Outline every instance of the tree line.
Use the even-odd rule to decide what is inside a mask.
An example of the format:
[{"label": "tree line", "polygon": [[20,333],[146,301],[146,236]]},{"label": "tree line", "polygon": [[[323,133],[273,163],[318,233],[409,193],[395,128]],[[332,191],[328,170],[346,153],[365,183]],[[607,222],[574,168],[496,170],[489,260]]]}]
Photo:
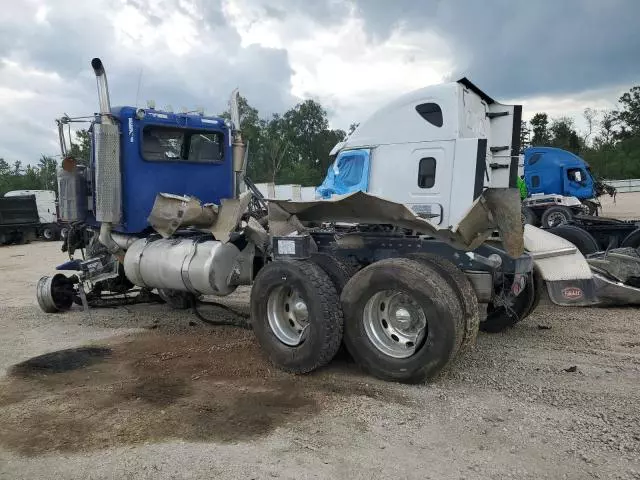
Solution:
[{"label": "tree line", "polygon": [[[4,159],[0,157],[0,196],[2,196],[7,192],[15,190],[54,190],[57,195],[58,189],[57,178],[58,156],[42,155],[36,164],[23,166],[22,161],[16,161],[11,164]],[[89,161],[90,145],[90,141],[89,132],[84,129],[75,132],[75,141],[73,142],[69,153],[81,164],[87,165]]]},{"label": "tree line", "polygon": [[[267,118],[261,116],[258,110],[250,105],[244,97],[239,98],[239,110],[243,136],[249,147],[248,175],[255,182],[293,183],[308,186],[320,185],[331,162],[329,152],[337,143],[345,138],[346,131],[330,128],[327,112],[322,105],[313,100],[303,101],[282,114],[274,114]],[[522,122],[521,141],[523,149],[529,146],[553,146],[574,152],[586,160],[598,176],[611,179],[640,178],[640,86],[635,86],[620,97],[617,110],[599,111],[588,108],[584,111],[586,129],[582,133],[577,130],[571,117],[550,118],[545,112],[535,114],[529,122]],[[33,189],[57,190],[56,171],[58,162],[55,156],[42,155],[36,165],[24,165],[19,161],[10,163],[0,157],[0,195],[12,190]],[[86,130],[77,130],[70,152],[80,164],[88,164],[90,143],[89,134]],[[350,134],[358,124],[352,124],[349,129]],[[229,119],[229,113],[225,112],[221,116]]]},{"label": "tree line", "polygon": [[[343,140],[346,134],[343,130],[330,128],[326,110],[315,100],[307,100],[298,104],[283,114],[274,114],[269,118],[261,118],[257,109],[251,106],[244,97],[240,97],[238,107],[243,138],[248,144],[249,152],[247,174],[255,183],[272,182],[280,184],[299,184],[305,186],[315,186],[320,184],[324,178],[331,162],[329,153],[335,144]],[[228,111],[221,115],[228,119]]]},{"label": "tree line", "polygon": [[523,149],[529,146],[552,146],[573,152],[588,162],[592,170],[597,176],[607,179],[617,179],[640,178],[640,86],[634,86],[619,98],[617,109],[606,111],[598,111],[588,108],[583,112],[586,129],[582,132],[577,132],[573,118],[563,117],[550,119],[546,113],[536,113],[529,122],[522,122],[521,141]]}]

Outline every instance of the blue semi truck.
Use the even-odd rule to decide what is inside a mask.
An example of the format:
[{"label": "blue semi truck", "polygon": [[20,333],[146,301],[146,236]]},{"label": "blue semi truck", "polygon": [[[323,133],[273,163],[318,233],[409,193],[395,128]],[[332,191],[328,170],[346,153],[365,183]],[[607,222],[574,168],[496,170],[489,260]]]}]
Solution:
[{"label": "blue semi truck", "polygon": [[527,192],[527,197],[523,199],[523,214],[527,223],[549,228],[562,224],[569,223],[575,215],[590,215],[597,216],[601,207],[599,202],[598,197],[606,193],[615,196],[615,189],[596,179],[591,171],[588,163],[578,156],[570,152],[558,148],[537,146],[528,148],[524,151],[524,180]]},{"label": "blue semi truck", "polygon": [[[230,120],[215,116],[111,105],[105,69],[97,57],[91,63],[98,86],[99,112],[90,119],[91,155],[88,167],[78,164],[66,148],[65,130],[72,119],[64,117],[58,121],[63,162],[58,172],[60,216],[71,226],[63,244],[70,260],[56,267],[59,273],[41,278],[35,291],[39,305],[47,313],[64,311],[79,303],[84,308],[162,300],[173,308],[192,308],[202,321],[221,323],[203,316],[198,308],[212,297],[229,295],[240,285],[251,285],[251,326],[263,351],[274,365],[289,372],[306,373],[329,363],[343,342],[356,361],[372,374],[388,380],[414,382],[433,377],[475,340],[479,328],[494,332],[508,327],[533,312],[542,292],[541,277],[534,273],[532,256],[524,252],[524,237],[518,217],[517,191],[507,186],[518,177],[510,154],[505,158],[509,171],[500,187],[483,188],[484,164],[476,161],[480,146],[489,151],[486,139],[464,137],[456,141],[469,152],[456,165],[466,172],[479,166],[477,199],[456,227],[437,228],[401,204],[361,192],[340,201],[303,203],[269,200],[266,213],[262,200],[244,174],[248,157],[242,137],[236,94],[230,103]],[[484,112],[483,94],[468,82],[429,89],[405,106],[419,133],[432,119],[433,109],[423,112],[424,97],[432,101],[434,92],[445,97],[453,123],[465,100]],[[520,115],[503,115],[503,105],[495,116],[468,116],[498,125],[506,142],[519,139]],[[450,184],[455,177],[443,162],[438,175]],[[594,296],[586,289],[583,296],[563,297],[558,301],[574,303]],[[578,289],[577,279],[571,278],[553,291]],[[487,316],[481,323],[477,303],[487,304]],[[344,235],[358,235],[360,244],[344,242]],[[429,150],[432,162],[444,149],[439,147]],[[406,161],[421,160],[405,154]]]},{"label": "blue semi truck", "polygon": [[616,189],[595,178],[588,163],[573,153],[558,148],[537,146],[528,148],[524,152],[524,164],[521,178],[526,186],[526,195],[522,202],[522,210],[523,222],[549,229],[553,233],[570,241],[585,255],[620,247],[640,248],[640,221],[624,221],[599,216],[600,204],[598,198],[606,193],[615,197]]}]

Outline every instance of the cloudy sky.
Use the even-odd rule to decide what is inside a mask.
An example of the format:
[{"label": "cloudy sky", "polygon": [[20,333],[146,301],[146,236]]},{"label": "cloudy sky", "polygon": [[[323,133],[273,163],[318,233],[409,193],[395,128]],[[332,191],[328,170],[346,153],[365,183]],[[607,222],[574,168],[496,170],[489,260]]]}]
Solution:
[{"label": "cloudy sky", "polygon": [[113,104],[144,104],[153,98],[159,108],[170,104],[174,109],[204,107],[208,113],[219,113],[225,106],[229,93],[236,86],[263,115],[280,112],[304,98],[316,98],[328,109],[333,127],[343,128],[364,118],[383,103],[408,90],[466,75],[497,100],[523,103],[525,118],[543,109],[553,116],[574,115],[579,121],[583,108],[611,109],[620,94],[634,84],[640,84],[640,0],[171,0],[16,0],[3,2],[0,24],[0,108],[3,114],[0,132],[0,156],[9,161],[35,162],[40,154],[58,154],[54,118],[64,113],[77,117],[97,110],[95,83],[89,63],[93,56],[101,57],[107,69]]}]

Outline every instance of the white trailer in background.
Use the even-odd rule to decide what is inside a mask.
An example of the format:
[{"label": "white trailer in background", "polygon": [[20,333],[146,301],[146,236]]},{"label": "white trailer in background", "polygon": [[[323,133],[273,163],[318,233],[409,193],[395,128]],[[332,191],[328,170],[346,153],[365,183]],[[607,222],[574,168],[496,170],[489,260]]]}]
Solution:
[{"label": "white trailer in background", "polygon": [[312,201],[317,199],[318,197],[316,191],[316,187],[301,187],[301,200],[304,201]]},{"label": "white trailer in background", "polygon": [[16,190],[5,193],[4,197],[34,196],[38,212],[40,226],[38,227],[37,235],[49,241],[59,238],[60,232],[60,228],[58,224],[58,215],[56,195],[55,191],[49,190]]},{"label": "white trailer in background", "polygon": [[269,199],[301,201],[312,201],[317,199],[316,191],[316,187],[305,187],[295,184],[289,184],[277,185],[273,183],[257,183],[255,185],[265,198]]}]

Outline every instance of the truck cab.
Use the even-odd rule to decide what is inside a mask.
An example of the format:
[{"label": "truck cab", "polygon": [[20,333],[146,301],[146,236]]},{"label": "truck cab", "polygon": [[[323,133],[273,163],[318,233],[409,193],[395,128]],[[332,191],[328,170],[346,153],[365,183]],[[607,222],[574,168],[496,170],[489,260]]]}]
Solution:
[{"label": "truck cab", "polygon": [[550,147],[530,147],[524,151],[524,178],[529,194],[552,194],[578,198],[580,200],[587,200],[595,197],[595,183],[590,171],[589,165],[577,155],[561,149]]},{"label": "truck cab", "polygon": [[[90,129],[92,133],[92,154],[89,171],[73,168],[59,175],[61,189],[66,193],[60,197],[69,200],[61,204],[61,216],[66,221],[81,221],[96,225],[102,210],[113,222],[113,230],[122,233],[141,233],[150,227],[147,218],[159,191],[173,192],[198,198],[204,203],[219,203],[222,198],[233,196],[233,172],[231,160],[231,139],[229,124],[223,118],[190,113],[180,113],[123,106],[110,108],[109,116],[115,125],[103,124],[104,115],[97,115]],[[95,161],[98,155],[101,161]]]},{"label": "truck cab", "polygon": [[516,188],[520,144],[521,106],[499,104],[467,79],[463,78],[456,82],[426,87],[404,95],[376,112],[356,129],[345,141],[338,144],[332,151],[336,158],[318,192],[323,198],[360,190],[406,205],[417,214],[441,227],[455,225],[486,188]]}]

